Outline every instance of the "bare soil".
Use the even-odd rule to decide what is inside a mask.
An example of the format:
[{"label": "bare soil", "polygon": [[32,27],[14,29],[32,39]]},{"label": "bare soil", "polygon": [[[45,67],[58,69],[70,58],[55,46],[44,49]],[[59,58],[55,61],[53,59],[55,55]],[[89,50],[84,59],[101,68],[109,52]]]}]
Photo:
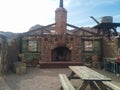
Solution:
[{"label": "bare soil", "polygon": [[[58,75],[59,73],[63,73],[67,75],[69,75],[71,72],[71,70],[67,68],[57,69],[49,69],[33,68],[27,68],[27,70],[26,74],[19,75],[14,73],[11,73],[7,75],[2,76],[0,79],[0,90],[59,90],[59,89],[61,85]],[[120,77],[118,77],[113,73],[103,70],[97,69],[93,69],[95,70],[111,78],[112,78],[112,82],[117,85],[120,86]],[[72,80],[73,85],[76,87],[83,82],[80,80]]]}]

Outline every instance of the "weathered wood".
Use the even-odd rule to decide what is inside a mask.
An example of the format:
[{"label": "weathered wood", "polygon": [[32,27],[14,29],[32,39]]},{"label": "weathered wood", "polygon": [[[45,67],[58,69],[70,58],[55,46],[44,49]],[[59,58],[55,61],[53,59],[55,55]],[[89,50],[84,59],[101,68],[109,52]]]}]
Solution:
[{"label": "weathered wood", "polygon": [[96,84],[95,82],[89,81],[89,82],[91,89],[92,90],[99,90],[99,89]]},{"label": "weathered wood", "polygon": [[[86,88],[89,84],[91,88],[93,90],[100,90],[98,89],[103,90],[107,90],[106,84],[105,86],[102,82],[103,81],[111,81],[111,79],[93,70],[85,66],[70,66],[68,67],[72,70],[72,74],[73,72],[79,77],[81,77],[79,78],[83,81],[82,85],[79,86],[78,90],[86,90]],[[73,76],[75,75],[71,76],[71,77],[75,77]]]},{"label": "weathered wood", "polygon": [[81,31],[89,33],[95,36],[97,36],[97,33],[95,33],[91,31],[81,28],[78,27],[67,23],[67,26],[69,26],[77,29]]},{"label": "weathered wood", "polygon": [[103,81],[96,81],[97,85],[99,86],[101,90],[107,90],[107,87],[101,82]]},{"label": "weathered wood", "polygon": [[62,88],[65,90],[75,90],[75,88],[74,87],[65,74],[59,74],[60,82],[61,80]]},{"label": "weathered wood", "polygon": [[68,77],[69,80],[73,79],[73,78],[75,74],[73,71],[72,71],[70,75]]},{"label": "weathered wood", "polygon": [[84,81],[80,87],[79,86],[78,90],[85,90],[89,83],[89,81]]},{"label": "weathered wood", "polygon": [[45,29],[54,25],[56,24],[54,23],[50,24],[46,26],[43,26],[39,28],[35,29],[32,31],[32,30],[26,33],[28,33],[36,31]]},{"label": "weathered wood", "polygon": [[110,82],[104,81],[103,82],[109,89],[110,90],[120,90],[120,87],[119,87],[116,85]]},{"label": "weathered wood", "polygon": [[97,81],[111,81],[111,79],[93,70],[85,66],[69,66],[69,68],[73,71],[74,71],[75,74],[79,76],[82,80],[86,80]]}]

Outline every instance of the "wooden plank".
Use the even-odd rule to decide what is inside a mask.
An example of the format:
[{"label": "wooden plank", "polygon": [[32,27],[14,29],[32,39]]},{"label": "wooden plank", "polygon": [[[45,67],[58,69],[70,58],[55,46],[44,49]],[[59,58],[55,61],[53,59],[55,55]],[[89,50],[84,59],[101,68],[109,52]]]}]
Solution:
[{"label": "wooden plank", "polygon": [[99,90],[99,89],[95,83],[96,82],[90,81],[89,80],[89,84],[91,88],[91,90]]},{"label": "wooden plank", "polygon": [[69,80],[65,74],[59,74],[59,76],[62,86],[64,90],[75,90],[75,89],[72,84]]},{"label": "wooden plank", "polygon": [[104,83],[109,89],[116,90],[120,90],[120,87],[119,87],[116,85],[112,83],[107,81],[103,81],[103,85]]},{"label": "wooden plank", "polygon": [[70,69],[75,73],[83,80],[87,80],[100,81],[111,81],[111,79],[93,70],[85,66],[69,66]]},{"label": "wooden plank", "polygon": [[79,85],[81,86],[77,89],[80,90],[85,90],[89,83],[89,81],[85,81],[81,84],[83,85]]},{"label": "wooden plank", "polygon": [[107,87],[101,82],[103,81],[96,81],[97,85],[99,86],[101,90],[107,90]]}]

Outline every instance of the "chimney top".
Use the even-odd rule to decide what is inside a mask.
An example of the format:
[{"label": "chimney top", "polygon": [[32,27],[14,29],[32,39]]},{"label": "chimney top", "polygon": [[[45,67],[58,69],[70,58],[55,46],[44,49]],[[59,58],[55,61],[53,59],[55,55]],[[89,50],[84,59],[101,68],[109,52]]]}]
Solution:
[{"label": "chimney top", "polygon": [[63,8],[63,0],[60,0],[60,4],[59,7]]}]

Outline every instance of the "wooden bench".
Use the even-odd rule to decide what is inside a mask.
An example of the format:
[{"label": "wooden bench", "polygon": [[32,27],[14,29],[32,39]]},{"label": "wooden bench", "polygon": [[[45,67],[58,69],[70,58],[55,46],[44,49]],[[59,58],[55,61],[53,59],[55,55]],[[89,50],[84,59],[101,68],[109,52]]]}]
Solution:
[{"label": "wooden bench", "polygon": [[63,90],[75,90],[75,88],[74,87],[65,74],[59,74],[59,76],[62,86],[60,89]]},{"label": "wooden bench", "polygon": [[112,83],[111,82],[103,81],[103,83],[107,86],[108,90],[120,90],[120,87],[119,87]]}]

